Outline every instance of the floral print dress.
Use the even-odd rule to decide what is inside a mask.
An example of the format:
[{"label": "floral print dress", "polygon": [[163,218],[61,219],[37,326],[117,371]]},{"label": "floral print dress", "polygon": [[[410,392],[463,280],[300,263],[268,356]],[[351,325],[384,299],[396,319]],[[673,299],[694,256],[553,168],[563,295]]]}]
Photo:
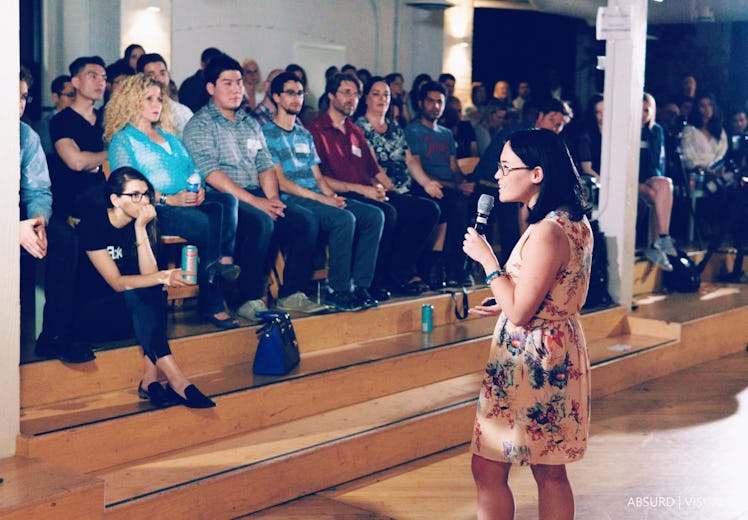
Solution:
[{"label": "floral print dress", "polygon": [[[557,274],[553,285],[542,302],[534,318],[522,328],[512,324],[503,312],[499,317],[492,341],[485,377],[480,391],[471,449],[473,453],[489,460],[523,464],[563,464],[581,459],[585,452],[588,437],[590,416],[590,367],[586,341],[579,319],[579,312],[587,295],[593,242],[591,228],[586,218],[574,223],[564,211],[552,211],[544,218],[561,226],[567,236],[570,247],[570,260]],[[531,224],[513,250],[505,267],[510,277],[515,280],[520,276],[522,265],[522,247],[535,227]]]}]

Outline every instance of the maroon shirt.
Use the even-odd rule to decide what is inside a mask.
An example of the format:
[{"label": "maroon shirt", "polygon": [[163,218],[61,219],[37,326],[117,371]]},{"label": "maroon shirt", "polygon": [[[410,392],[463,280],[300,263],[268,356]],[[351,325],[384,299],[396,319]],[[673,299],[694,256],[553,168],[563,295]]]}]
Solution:
[{"label": "maroon shirt", "polygon": [[345,133],[335,128],[328,112],[324,112],[307,127],[313,137],[315,146],[321,161],[320,168],[323,174],[341,181],[371,186],[371,180],[380,170],[373,158],[366,139],[361,129],[348,118],[344,121]]}]

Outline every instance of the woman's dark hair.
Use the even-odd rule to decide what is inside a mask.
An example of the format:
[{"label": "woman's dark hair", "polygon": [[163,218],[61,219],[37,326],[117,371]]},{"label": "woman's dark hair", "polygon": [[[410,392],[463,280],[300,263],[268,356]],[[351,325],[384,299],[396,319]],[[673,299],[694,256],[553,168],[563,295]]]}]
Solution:
[{"label": "woman's dark hair", "polygon": [[138,44],[131,44],[129,45],[128,45],[124,52],[124,58],[125,60],[129,60],[132,54],[136,49],[142,50],[145,54],[145,50],[142,45]]},{"label": "woman's dark hair", "polygon": [[705,99],[709,100],[712,106],[713,115],[707,123],[706,128],[715,139],[719,141],[723,128],[723,123],[722,114],[714,96],[712,94],[704,93],[696,96],[691,110],[689,114],[687,123],[697,128],[701,129],[704,125],[702,117],[698,109],[701,100]]},{"label": "woman's dark hair", "polygon": [[585,120],[586,124],[590,126],[590,128],[598,128],[595,112],[595,107],[599,102],[604,101],[604,97],[601,93],[596,93],[591,96],[588,101],[586,107],[585,116]]},{"label": "woman's dark hair", "polygon": [[304,69],[300,65],[292,63],[287,66],[285,70],[287,72],[294,73],[292,74],[300,73],[301,75],[300,81],[301,81],[303,87],[306,88],[308,80],[307,79],[307,75]]},{"label": "woman's dark hair", "polygon": [[[127,182],[134,180],[142,181],[147,185],[147,189],[149,196],[149,203],[153,205],[153,200],[155,189],[149,180],[140,171],[128,166],[124,166],[112,171],[105,185],[105,191],[107,208],[112,206],[110,195],[114,194],[118,196],[122,195],[124,191],[124,187]],[[156,218],[147,225],[147,231],[151,245],[154,249],[158,241]]]},{"label": "woman's dark hair", "polygon": [[396,80],[399,79],[404,82],[404,78],[401,73],[397,72],[392,72],[394,73],[387,74],[387,76],[385,76],[385,80],[389,86],[390,85]]},{"label": "woman's dark hair", "polygon": [[513,151],[528,168],[542,167],[544,175],[535,207],[529,208],[528,223],[535,223],[543,219],[551,211],[561,209],[569,211],[571,220],[579,221],[589,209],[584,198],[581,181],[569,152],[562,138],[552,131],[544,129],[520,130],[512,134],[507,142]]},{"label": "woman's dark hair", "polygon": [[382,82],[387,83],[384,77],[378,76],[374,76],[369,79],[364,86],[358,105],[352,119],[355,119],[365,114],[367,109],[366,98],[370,92],[372,88],[375,83]]},{"label": "woman's dark hair", "polygon": [[421,73],[415,77],[408,95],[409,95],[411,106],[416,110],[418,110],[419,104],[419,96],[420,90],[422,85],[428,82],[433,81],[429,74]]}]

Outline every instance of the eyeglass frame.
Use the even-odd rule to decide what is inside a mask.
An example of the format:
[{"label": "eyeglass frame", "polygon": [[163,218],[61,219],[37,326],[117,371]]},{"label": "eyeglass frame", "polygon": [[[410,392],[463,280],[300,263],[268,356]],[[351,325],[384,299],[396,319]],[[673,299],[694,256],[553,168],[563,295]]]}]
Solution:
[{"label": "eyeglass frame", "polygon": [[303,90],[293,90],[288,89],[280,91],[282,92],[280,93],[285,94],[289,96],[300,97],[304,97],[305,95],[305,91]]},{"label": "eyeglass frame", "polygon": [[135,191],[137,192],[125,193],[120,194],[120,196],[126,196],[130,197],[131,201],[135,203],[142,202],[143,197],[147,197],[150,203],[151,197],[151,191],[139,192]]},{"label": "eyeglass frame", "polygon": [[527,166],[523,166],[504,168],[502,164],[500,163],[499,162],[497,169],[501,174],[502,177],[506,177],[507,175],[513,171],[518,170],[532,170],[533,168]]}]

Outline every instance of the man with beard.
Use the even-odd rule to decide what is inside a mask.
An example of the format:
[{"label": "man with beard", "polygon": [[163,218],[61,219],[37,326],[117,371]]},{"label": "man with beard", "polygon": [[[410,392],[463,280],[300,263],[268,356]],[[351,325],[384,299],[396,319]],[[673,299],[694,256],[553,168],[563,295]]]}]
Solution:
[{"label": "man with beard", "polygon": [[[300,80],[292,73],[284,72],[273,79],[268,93],[277,107],[273,120],[264,124],[262,128],[272,157],[286,207],[305,212],[314,219],[320,229],[329,233],[329,290],[325,295],[325,303],[338,310],[347,311],[357,310],[365,303],[353,297],[351,290],[352,284],[358,287],[371,280],[377,255],[377,247],[383,224],[382,218],[357,219],[355,213],[377,217],[377,212],[365,207],[362,202],[338,196],[323,176],[319,167],[320,161],[311,134],[296,122],[303,105],[304,87]],[[360,238],[354,242],[354,236],[357,232]]]},{"label": "man with beard", "polygon": [[[471,273],[464,269],[464,256],[462,252],[462,241],[468,222],[468,198],[473,192],[475,184],[466,180],[456,162],[456,144],[451,130],[439,125],[438,121],[444,111],[446,99],[446,91],[441,84],[432,81],[423,85],[419,93],[420,117],[407,126],[405,131],[407,142],[412,154],[418,157],[425,172],[434,180],[438,181],[442,186],[443,198],[434,200],[440,205],[441,217],[435,236],[430,257],[425,259],[423,270],[428,269],[429,284],[434,291],[444,287],[447,281],[452,285],[470,286],[473,282]],[[430,197],[424,190],[417,185],[412,188],[413,195],[420,197]]]},{"label": "man with beard", "polygon": [[[360,81],[355,76],[344,74],[336,74],[327,81],[325,95],[329,101],[329,108],[308,126],[313,137],[315,146],[320,159],[320,170],[331,189],[351,199],[355,198],[361,201],[383,202],[387,200],[385,188],[376,178],[380,171],[361,129],[350,120],[357,106],[360,93]],[[358,277],[353,293],[353,299],[365,308],[378,305],[378,300],[391,297],[386,290],[373,296],[370,291],[374,275],[374,262],[371,271]],[[348,208],[355,215],[357,223],[368,229],[377,227],[377,222],[383,222],[383,213],[381,209],[372,204],[355,204]],[[376,236],[376,241],[369,244],[374,250],[373,258],[377,257],[381,235],[382,225],[379,223],[379,232]]]},{"label": "man with beard", "polygon": [[237,282],[237,293],[229,297],[230,306],[238,306],[237,314],[252,322],[256,322],[255,312],[268,309],[263,299],[266,279],[275,255],[271,249],[271,240],[275,232],[286,255],[284,283],[279,292],[279,302],[286,310],[308,312],[306,301],[298,294],[309,279],[311,272],[311,259],[309,253],[317,242],[317,228],[307,215],[285,205],[280,199],[278,183],[270,153],[259,125],[252,116],[239,109],[244,95],[241,65],[228,55],[220,55],[212,59],[205,69],[206,88],[210,98],[209,102],[195,114],[185,127],[184,141],[198,168],[206,174],[206,183],[214,189],[232,194],[239,200],[239,211],[235,260],[242,270]]}]

